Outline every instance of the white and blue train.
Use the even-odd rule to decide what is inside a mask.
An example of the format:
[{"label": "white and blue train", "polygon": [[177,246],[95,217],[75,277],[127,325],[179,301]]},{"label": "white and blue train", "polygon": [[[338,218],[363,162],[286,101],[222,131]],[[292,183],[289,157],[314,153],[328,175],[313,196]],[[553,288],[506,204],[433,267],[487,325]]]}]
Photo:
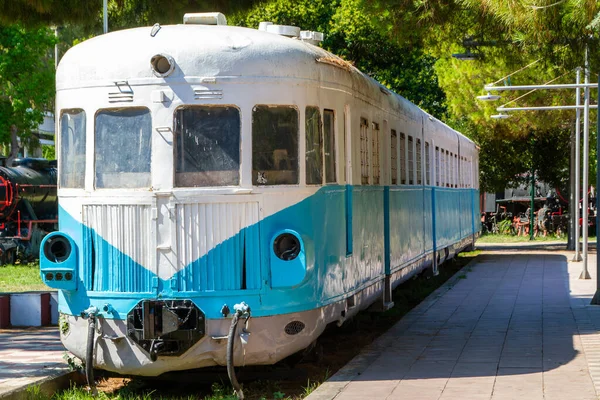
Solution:
[{"label": "white and blue train", "polygon": [[[263,22],[258,30],[227,26],[223,14],[187,14],[182,25],[139,28],[105,34],[76,45],[65,54],[58,68],[56,106],[59,166],[59,230],[45,237],[41,252],[41,275],[46,284],[60,290],[61,339],[68,350],[97,368],[127,374],[153,376],[169,371],[224,365],[272,364],[309,346],[332,321],[340,324],[368,306],[390,307],[392,288],[426,268],[432,268],[472,244],[479,233],[478,150],[475,143],[317,45],[322,34]],[[246,317],[243,328],[234,326]]]}]

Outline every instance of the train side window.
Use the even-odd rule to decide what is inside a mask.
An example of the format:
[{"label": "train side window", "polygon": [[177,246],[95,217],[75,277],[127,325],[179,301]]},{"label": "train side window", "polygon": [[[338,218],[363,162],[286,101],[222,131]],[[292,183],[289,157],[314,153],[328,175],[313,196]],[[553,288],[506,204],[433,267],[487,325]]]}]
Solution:
[{"label": "train side window", "polygon": [[445,187],[446,183],[446,154],[444,149],[439,149],[441,150],[440,159],[440,185],[441,187]]},{"label": "train side window", "polygon": [[390,143],[391,147],[390,154],[390,165],[391,185],[397,185],[398,181],[397,148],[397,144],[398,140],[396,131],[391,129],[391,138]]},{"label": "train side window", "polygon": [[323,143],[321,117],[319,107],[308,106],[305,110],[305,125],[306,147],[305,161],[306,163],[306,184],[314,185],[317,184],[319,185],[323,183]]},{"label": "train side window", "polygon": [[152,124],[150,111],[146,108],[101,109],[95,116],[95,188],[148,188],[151,184],[150,164],[151,158],[151,146]]},{"label": "train side window", "polygon": [[299,173],[298,152],[299,128],[299,121],[298,110],[292,106],[279,106],[257,105],[253,108],[252,135],[252,144],[253,148],[252,157],[252,180],[254,185],[265,185],[298,184]]},{"label": "train side window", "polygon": [[335,114],[333,110],[325,109],[323,114],[324,122],[324,142],[325,164],[326,183],[337,183],[336,164],[336,154],[335,131]]},{"label": "train side window", "polygon": [[430,179],[430,175],[431,171],[430,166],[430,146],[429,142],[425,142],[425,182],[426,186],[431,184]]},{"label": "train side window", "polygon": [[454,156],[455,175],[455,187],[459,187],[459,180],[460,172],[458,156],[456,153]]},{"label": "train side window", "polygon": [[61,188],[84,188],[85,180],[85,176],[86,124],[86,115],[84,110],[80,109],[62,110],[60,125],[60,170],[60,178],[59,183]]},{"label": "train side window", "polygon": [[361,170],[361,185],[368,185],[369,181],[369,165],[368,142],[368,121],[362,117],[360,120],[360,148]]},{"label": "train side window", "polygon": [[240,113],[238,109],[232,106],[189,106],[180,108],[175,111],[175,144],[174,148],[175,174],[175,187],[193,187],[239,185],[240,149],[240,136],[241,128]]},{"label": "train side window", "polygon": [[413,186],[414,182],[414,164],[413,141],[413,137],[409,135],[408,138],[408,184]]},{"label": "train side window", "polygon": [[454,157],[452,152],[450,152],[449,159],[449,169],[450,175],[449,179],[450,185],[451,188],[455,187],[455,174]]},{"label": "train side window", "polygon": [[417,185],[421,185],[422,183],[422,159],[421,140],[417,138],[416,143],[416,161],[417,181]]},{"label": "train side window", "polygon": [[403,185],[407,183],[406,176],[406,137],[404,133],[400,133],[400,166],[401,184],[404,184]]},{"label": "train side window", "polygon": [[373,160],[372,162],[373,184],[377,186],[380,182],[380,168],[379,145],[379,123],[373,123],[373,127],[372,152]]},{"label": "train side window", "polygon": [[436,178],[436,186],[440,186],[440,150],[438,146],[436,146],[435,149],[435,161],[434,159],[436,170],[436,174],[435,172]]},{"label": "train side window", "polygon": [[446,187],[451,187],[451,176],[452,178],[450,167],[451,169],[450,157],[450,153],[447,149],[445,152],[445,169],[444,167],[445,173],[445,181]]}]

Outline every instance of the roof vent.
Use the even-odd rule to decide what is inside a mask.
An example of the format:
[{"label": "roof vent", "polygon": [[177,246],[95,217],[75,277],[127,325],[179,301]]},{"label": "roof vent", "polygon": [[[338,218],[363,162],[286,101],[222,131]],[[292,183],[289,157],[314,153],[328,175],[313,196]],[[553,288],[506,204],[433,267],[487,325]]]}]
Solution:
[{"label": "roof vent", "polygon": [[284,25],[275,25],[270,22],[261,22],[259,25],[259,30],[284,36],[294,38],[299,38],[300,34],[300,29],[299,27]]},{"label": "roof vent", "polygon": [[211,13],[186,13],[183,18],[183,24],[209,25],[227,25],[227,21],[225,16],[221,13],[217,12]]},{"label": "roof vent", "polygon": [[324,40],[324,37],[323,33],[319,32],[311,31],[301,31],[300,34],[300,39],[305,42],[315,45],[317,45]]}]

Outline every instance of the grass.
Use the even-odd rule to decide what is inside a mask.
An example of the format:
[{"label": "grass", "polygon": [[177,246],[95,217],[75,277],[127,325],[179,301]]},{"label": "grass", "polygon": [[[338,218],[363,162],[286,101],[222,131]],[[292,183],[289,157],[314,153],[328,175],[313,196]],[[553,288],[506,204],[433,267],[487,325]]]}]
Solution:
[{"label": "grass", "polygon": [[[529,236],[519,236],[503,234],[483,234],[477,241],[477,243],[521,243],[530,242]],[[549,235],[545,237],[541,236],[534,237],[534,241],[538,242],[561,241],[566,243],[567,237],[565,236],[557,237],[553,235]],[[590,236],[590,242],[592,239]]]},{"label": "grass", "polygon": [[44,290],[52,290],[42,282],[40,275],[39,263],[26,263],[28,264],[8,265],[0,266],[0,293],[13,292],[20,292]]}]

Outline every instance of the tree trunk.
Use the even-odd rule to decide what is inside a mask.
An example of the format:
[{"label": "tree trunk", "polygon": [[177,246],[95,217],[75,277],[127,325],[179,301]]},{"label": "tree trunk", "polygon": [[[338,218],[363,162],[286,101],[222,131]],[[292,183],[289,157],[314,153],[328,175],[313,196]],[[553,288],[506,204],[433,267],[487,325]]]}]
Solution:
[{"label": "tree trunk", "polygon": [[19,145],[18,141],[17,132],[18,130],[16,125],[12,125],[10,130],[11,138],[11,144],[10,153],[8,158],[6,162],[6,165],[10,167],[15,158],[17,158],[19,151]]},{"label": "tree trunk", "polygon": [[567,250],[575,250],[575,245],[576,241],[575,236],[575,226],[578,222],[577,218],[578,212],[577,214],[578,207],[575,203],[575,170],[577,167],[575,161],[575,152],[576,148],[575,133],[574,129],[571,129],[570,141],[571,143],[570,150],[571,152],[570,157],[570,161],[569,198],[569,214],[568,235]]}]

